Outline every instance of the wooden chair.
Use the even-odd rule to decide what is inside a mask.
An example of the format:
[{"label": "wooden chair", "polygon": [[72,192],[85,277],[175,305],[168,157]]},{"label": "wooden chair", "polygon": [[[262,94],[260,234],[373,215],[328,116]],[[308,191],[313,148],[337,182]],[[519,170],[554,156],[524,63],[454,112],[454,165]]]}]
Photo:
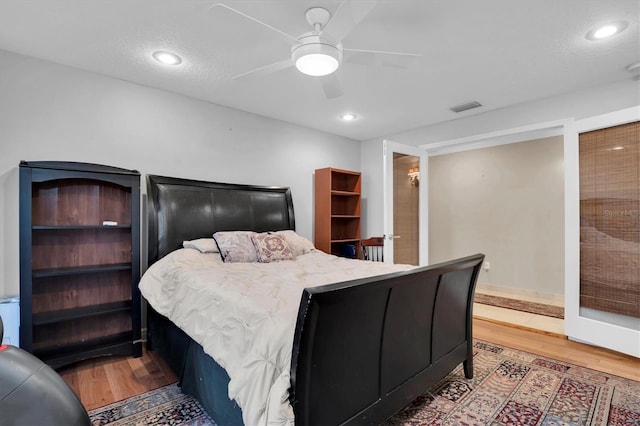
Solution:
[{"label": "wooden chair", "polygon": [[384,260],[384,237],[373,237],[361,240],[360,244],[361,248],[361,259],[366,260],[381,262],[385,261]]}]

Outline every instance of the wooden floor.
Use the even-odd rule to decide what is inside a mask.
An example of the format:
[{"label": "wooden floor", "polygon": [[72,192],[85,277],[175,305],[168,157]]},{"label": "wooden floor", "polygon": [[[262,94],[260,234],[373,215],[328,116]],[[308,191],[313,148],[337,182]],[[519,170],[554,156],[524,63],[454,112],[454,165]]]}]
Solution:
[{"label": "wooden floor", "polygon": [[[88,411],[174,382],[178,380],[156,354],[144,351],[142,358],[115,357],[90,360],[59,370],[60,375],[65,379],[79,396]],[[474,338],[561,360],[577,365],[635,380],[640,382],[640,361],[636,358],[608,350],[573,342],[561,336],[542,333],[475,318],[474,323]]]},{"label": "wooden floor", "polygon": [[572,364],[631,379],[640,382],[640,359],[606,349],[592,346],[572,341],[563,336],[552,333],[533,331],[518,327],[514,327],[490,321],[474,318],[473,329],[474,338],[502,345],[543,356],[567,362]]},{"label": "wooden floor", "polygon": [[79,397],[87,410],[91,410],[151,390],[176,382],[177,378],[157,354],[143,349],[143,356],[139,358],[125,357],[106,357],[83,361],[57,371],[61,376],[73,389]]}]

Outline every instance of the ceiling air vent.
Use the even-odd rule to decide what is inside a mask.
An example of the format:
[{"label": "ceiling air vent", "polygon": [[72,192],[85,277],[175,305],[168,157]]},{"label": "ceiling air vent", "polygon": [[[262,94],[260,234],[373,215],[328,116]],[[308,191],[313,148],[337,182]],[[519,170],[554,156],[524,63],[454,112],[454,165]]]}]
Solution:
[{"label": "ceiling air vent", "polygon": [[474,101],[462,104],[450,108],[450,111],[451,110],[457,113],[475,108],[482,106],[483,105],[476,101]]}]

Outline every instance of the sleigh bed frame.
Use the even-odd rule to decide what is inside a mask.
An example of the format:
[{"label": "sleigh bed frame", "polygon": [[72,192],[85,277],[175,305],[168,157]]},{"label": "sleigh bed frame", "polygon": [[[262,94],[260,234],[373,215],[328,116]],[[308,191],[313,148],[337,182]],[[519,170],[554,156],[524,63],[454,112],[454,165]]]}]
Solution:
[{"label": "sleigh bed frame", "polygon": [[[462,362],[467,379],[473,377],[472,326],[472,305],[475,286],[484,255],[479,254],[453,261],[391,274],[305,289],[301,298],[295,331],[290,374],[291,379],[290,398],[297,425],[349,425],[380,424],[432,387]],[[259,232],[296,229],[291,193],[288,188],[225,184],[149,175],[147,179],[148,223],[148,265],[182,246],[183,240],[210,237],[215,231],[252,230]],[[160,353],[179,378],[184,392],[195,396],[218,425],[242,424],[241,409],[227,397],[228,375],[199,345],[167,319],[157,313],[149,306],[147,310],[149,347]]]}]

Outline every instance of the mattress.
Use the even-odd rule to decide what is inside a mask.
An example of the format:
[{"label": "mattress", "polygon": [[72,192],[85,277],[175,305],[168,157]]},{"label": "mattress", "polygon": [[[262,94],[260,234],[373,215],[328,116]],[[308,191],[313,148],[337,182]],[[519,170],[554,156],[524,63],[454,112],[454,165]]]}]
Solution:
[{"label": "mattress", "polygon": [[268,263],[223,263],[219,253],[203,253],[193,249],[180,249],[169,254],[151,266],[144,275],[139,286],[141,293],[155,310],[170,320],[203,347],[204,351],[225,369],[230,378],[228,392],[229,398],[235,400],[242,410],[244,423],[248,425],[294,424],[293,410],[288,401],[290,382],[289,374],[295,326],[302,290],[306,288],[411,269],[411,265],[398,265],[341,258],[315,250],[297,257],[293,260]]}]

